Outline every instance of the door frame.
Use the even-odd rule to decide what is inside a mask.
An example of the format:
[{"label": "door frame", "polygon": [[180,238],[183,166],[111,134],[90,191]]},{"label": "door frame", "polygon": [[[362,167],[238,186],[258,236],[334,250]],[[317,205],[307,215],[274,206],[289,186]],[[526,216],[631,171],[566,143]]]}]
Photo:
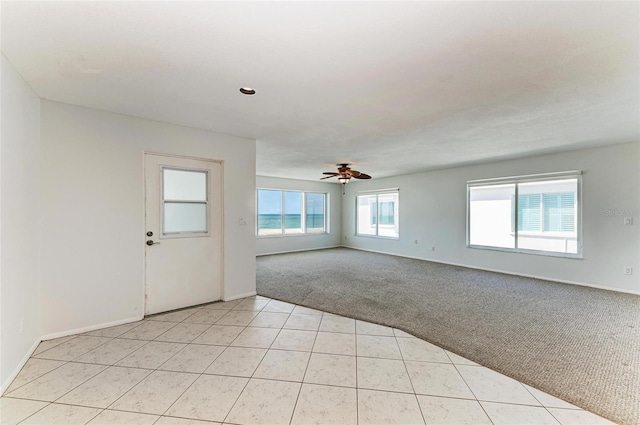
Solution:
[{"label": "door frame", "polygon": [[[146,258],[147,248],[145,244],[147,239],[146,232],[146,218],[147,214],[146,199],[146,156],[151,155],[179,159],[195,160],[212,163],[216,163],[220,165],[220,183],[218,189],[212,185],[208,187],[212,191],[217,189],[221,195],[220,209],[218,212],[221,218],[219,247],[220,253],[220,269],[219,273],[220,285],[220,294],[221,300],[225,300],[225,275],[224,270],[225,258],[224,241],[225,237],[224,194],[224,160],[173,154],[162,152],[144,150],[142,154],[142,199],[143,207],[142,220],[141,245],[143,251],[142,260],[142,272],[143,276],[142,285],[142,307],[141,316],[144,318],[146,314],[147,294],[147,286],[146,271],[147,263]],[[215,211],[210,212],[215,214]]]}]

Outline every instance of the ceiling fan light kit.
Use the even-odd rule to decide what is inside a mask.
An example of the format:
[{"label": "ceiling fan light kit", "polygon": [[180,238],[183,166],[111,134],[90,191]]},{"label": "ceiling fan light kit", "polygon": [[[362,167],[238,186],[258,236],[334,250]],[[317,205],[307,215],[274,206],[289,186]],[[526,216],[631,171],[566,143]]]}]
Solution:
[{"label": "ceiling fan light kit", "polygon": [[349,182],[351,178],[360,179],[371,179],[371,176],[360,172],[356,170],[352,170],[346,162],[341,164],[336,164],[338,168],[337,172],[323,172],[327,176],[320,178],[322,180],[334,177],[338,177],[338,181],[343,185],[343,196],[345,193],[345,185]]}]

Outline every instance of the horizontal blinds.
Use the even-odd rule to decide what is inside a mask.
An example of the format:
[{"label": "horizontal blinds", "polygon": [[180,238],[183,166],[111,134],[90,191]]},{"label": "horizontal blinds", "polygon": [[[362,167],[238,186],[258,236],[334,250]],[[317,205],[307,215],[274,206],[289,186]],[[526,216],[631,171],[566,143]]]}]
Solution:
[{"label": "horizontal blinds", "polygon": [[571,232],[575,231],[575,197],[574,193],[554,193],[552,194],[543,194],[544,216],[544,231],[561,232]]},{"label": "horizontal blinds", "polygon": [[540,231],[541,227],[541,212],[540,208],[541,204],[541,194],[527,194],[518,196],[518,231]]},{"label": "horizontal blinds", "polygon": [[383,225],[393,225],[395,221],[394,213],[395,209],[395,202],[391,201],[380,201],[379,212],[379,223]]}]

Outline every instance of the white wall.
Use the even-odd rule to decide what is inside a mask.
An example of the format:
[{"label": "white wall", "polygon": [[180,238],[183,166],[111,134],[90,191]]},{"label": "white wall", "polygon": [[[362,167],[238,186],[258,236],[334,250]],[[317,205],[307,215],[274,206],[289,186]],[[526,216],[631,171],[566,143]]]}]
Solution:
[{"label": "white wall", "polygon": [[[342,216],[341,212],[342,204],[342,186],[330,183],[266,177],[256,176],[257,188],[325,192],[329,194],[329,225],[330,233],[318,235],[295,235],[272,237],[258,237],[256,243],[256,255],[262,255],[285,252],[319,249],[337,246],[341,245],[342,228],[341,223]],[[255,232],[255,216],[250,221]]]},{"label": "white wall", "polygon": [[[343,200],[343,217],[344,245],[351,247],[431,260],[596,286],[616,290],[640,293],[640,142],[526,158],[360,182],[347,186],[347,194]],[[562,171],[582,170],[583,259],[571,259],[466,248],[466,180]],[[400,240],[387,240],[355,236],[355,191],[389,188],[400,187]],[[623,216],[634,218],[633,226],[623,226]],[[633,276],[623,275],[624,266],[633,266]],[[627,211],[627,215],[615,215]]]},{"label": "white wall", "polygon": [[239,226],[241,216],[251,222],[255,214],[255,141],[226,135],[43,100],[41,118],[42,162],[42,263],[44,334],[48,335],[141,316],[143,311],[144,253],[144,221],[143,152],[150,151],[224,161],[224,299],[255,293],[255,239],[253,226]]},{"label": "white wall", "polygon": [[39,168],[40,152],[40,100],[14,69],[5,57],[1,55],[1,74],[0,189],[0,324],[0,383],[4,391],[15,373],[41,335],[39,246],[40,234],[40,172]]}]

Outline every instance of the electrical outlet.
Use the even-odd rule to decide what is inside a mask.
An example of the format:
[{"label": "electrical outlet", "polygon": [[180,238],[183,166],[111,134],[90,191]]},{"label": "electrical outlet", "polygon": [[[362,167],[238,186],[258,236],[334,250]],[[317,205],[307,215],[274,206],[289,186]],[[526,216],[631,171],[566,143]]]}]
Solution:
[{"label": "electrical outlet", "polygon": [[241,218],[243,217],[239,218],[239,225],[247,225],[247,221],[246,218]]},{"label": "electrical outlet", "polygon": [[623,269],[624,276],[625,275],[632,275],[632,267],[626,267],[626,265]]}]

